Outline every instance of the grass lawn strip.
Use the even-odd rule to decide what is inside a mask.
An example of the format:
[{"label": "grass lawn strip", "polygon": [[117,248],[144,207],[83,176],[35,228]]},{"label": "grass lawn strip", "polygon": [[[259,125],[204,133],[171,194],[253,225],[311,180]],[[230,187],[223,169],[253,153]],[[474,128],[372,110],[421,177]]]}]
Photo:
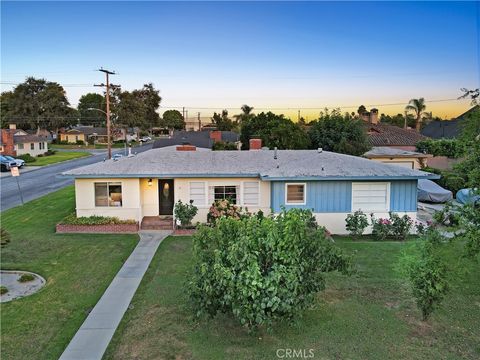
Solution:
[{"label": "grass lawn strip", "polygon": [[[349,278],[335,273],[327,274],[327,289],[319,294],[315,305],[303,314],[302,318],[292,323],[278,324],[271,333],[263,329],[254,334],[249,334],[228,316],[219,316],[215,319],[198,321],[192,318],[183,285],[188,279],[187,271],[191,260],[191,237],[168,237],[160,246],[132,302],[133,308],[127,311],[105,355],[105,359],[159,358],[196,359],[275,359],[277,349],[313,349],[316,358],[335,359],[429,359],[449,358],[478,359],[480,355],[478,340],[480,336],[480,278],[478,274],[478,264],[472,264],[457,282],[451,285],[455,287],[429,321],[424,323],[405,282],[395,270],[396,263],[403,250],[411,246],[414,242],[396,242],[352,241],[347,238],[337,238],[337,244],[349,252],[355,254],[357,273]],[[448,254],[453,262],[462,254],[459,246]]]},{"label": "grass lawn strip", "polygon": [[53,155],[46,156],[40,157],[35,157],[36,161],[26,165],[38,166],[42,166],[49,165],[61,162],[75,159],[85,157],[91,155],[87,152],[73,152],[59,151]]},{"label": "grass lawn strip", "polygon": [[55,224],[74,210],[74,191],[72,186],[27,203],[23,206],[10,209],[2,213],[2,227],[11,234],[11,242],[2,249],[1,268],[11,270],[23,270],[37,273],[46,279],[47,283],[39,292],[27,297],[3,304],[1,314],[1,360],[14,359],[57,359],[119,270],[138,242],[138,235],[54,234]]}]

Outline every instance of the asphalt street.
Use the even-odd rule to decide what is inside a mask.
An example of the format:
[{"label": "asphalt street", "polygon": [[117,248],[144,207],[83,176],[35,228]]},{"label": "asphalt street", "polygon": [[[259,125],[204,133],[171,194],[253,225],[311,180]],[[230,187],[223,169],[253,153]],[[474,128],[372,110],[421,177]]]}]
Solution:
[{"label": "asphalt street", "polygon": [[[102,161],[106,156],[106,152],[92,156],[64,162],[40,168],[33,171],[22,173],[21,170],[18,178],[24,202],[30,201],[47,194],[73,184],[73,179],[67,178],[60,176],[61,173],[72,169]],[[0,209],[3,211],[21,204],[21,200],[16,178],[9,176],[0,178]],[[132,148],[132,153],[139,153],[148,150],[152,148],[152,143]],[[118,153],[123,154],[124,150],[114,150],[113,153]]]}]

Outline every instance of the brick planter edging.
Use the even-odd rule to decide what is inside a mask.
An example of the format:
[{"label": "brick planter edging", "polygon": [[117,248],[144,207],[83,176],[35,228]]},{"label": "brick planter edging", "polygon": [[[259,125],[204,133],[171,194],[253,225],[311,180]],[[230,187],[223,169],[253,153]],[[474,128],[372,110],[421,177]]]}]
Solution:
[{"label": "brick planter edging", "polygon": [[82,225],[60,224],[56,224],[56,232],[59,233],[137,233],[139,230],[139,223],[133,224],[118,224],[96,225]]},{"label": "brick planter edging", "polygon": [[172,235],[175,236],[186,236],[193,235],[195,232],[196,234],[197,229],[175,229]]}]

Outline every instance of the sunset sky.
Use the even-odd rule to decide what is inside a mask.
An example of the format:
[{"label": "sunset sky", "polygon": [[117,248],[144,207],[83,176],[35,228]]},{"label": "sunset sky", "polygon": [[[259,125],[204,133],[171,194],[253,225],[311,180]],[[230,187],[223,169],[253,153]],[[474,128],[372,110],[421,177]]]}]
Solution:
[{"label": "sunset sky", "polygon": [[9,90],[28,76],[41,77],[64,85],[70,102],[75,106],[83,93],[100,91],[92,84],[104,81],[102,74],[93,70],[102,66],[119,72],[112,80],[126,90],[142,87],[143,83],[152,82],[162,92],[162,110],[186,106],[191,116],[200,112],[203,118],[226,107],[234,115],[243,104],[254,106],[256,111],[271,110],[296,118],[299,108],[302,116],[313,120],[324,107],[341,107],[346,111],[355,111],[360,104],[379,107],[380,113],[400,113],[410,98],[425,97],[429,111],[443,118],[455,116],[469,108],[469,102],[454,100],[461,94],[459,88],[479,88],[479,2],[376,2],[236,3],[92,2],[1,2],[1,90]]}]

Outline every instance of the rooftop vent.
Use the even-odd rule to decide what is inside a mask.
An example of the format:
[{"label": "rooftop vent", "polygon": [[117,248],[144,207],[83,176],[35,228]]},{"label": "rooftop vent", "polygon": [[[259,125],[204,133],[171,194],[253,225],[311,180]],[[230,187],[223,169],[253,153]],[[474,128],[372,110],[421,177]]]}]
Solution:
[{"label": "rooftop vent", "polygon": [[323,151],[323,149],[321,148],[319,148],[317,149],[318,153],[322,153]]}]

